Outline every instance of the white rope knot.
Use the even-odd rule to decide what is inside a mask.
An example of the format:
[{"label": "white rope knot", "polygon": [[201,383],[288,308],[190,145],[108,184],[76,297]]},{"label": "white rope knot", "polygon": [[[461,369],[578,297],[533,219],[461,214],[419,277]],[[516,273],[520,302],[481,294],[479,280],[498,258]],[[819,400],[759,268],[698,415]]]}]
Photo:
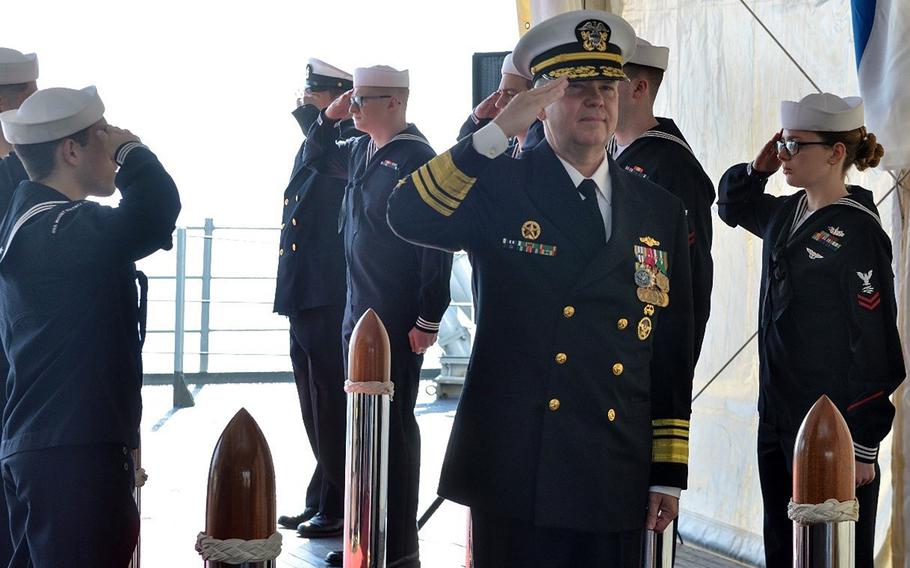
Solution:
[{"label": "white rope knot", "polygon": [[788,506],[788,515],[791,520],[803,526],[831,522],[858,521],[859,505],[856,499],[840,502],[835,499],[830,499],[820,504],[798,504],[791,500]]},{"label": "white rope knot", "polygon": [[351,393],[373,395],[388,395],[391,401],[394,399],[394,384],[392,381],[382,382],[377,381],[365,382],[357,382],[346,379],[343,390],[347,393]]},{"label": "white rope knot", "polygon": [[276,559],[281,554],[282,535],[276,532],[266,539],[253,540],[233,539],[222,540],[216,539],[200,531],[197,537],[196,550],[205,561],[222,562],[233,564],[264,562]]},{"label": "white rope knot", "polygon": [[148,475],[145,469],[141,467],[137,467],[135,470],[135,487],[139,488],[143,487],[148,479]]}]

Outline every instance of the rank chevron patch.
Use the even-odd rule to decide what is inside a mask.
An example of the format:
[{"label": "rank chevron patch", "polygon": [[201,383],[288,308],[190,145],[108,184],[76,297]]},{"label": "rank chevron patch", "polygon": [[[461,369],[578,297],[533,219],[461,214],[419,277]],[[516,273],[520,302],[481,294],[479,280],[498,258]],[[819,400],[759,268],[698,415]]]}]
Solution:
[{"label": "rank chevron patch", "polygon": [[869,311],[873,311],[881,304],[880,292],[876,292],[870,296],[862,294],[857,295],[858,304],[860,307]]}]

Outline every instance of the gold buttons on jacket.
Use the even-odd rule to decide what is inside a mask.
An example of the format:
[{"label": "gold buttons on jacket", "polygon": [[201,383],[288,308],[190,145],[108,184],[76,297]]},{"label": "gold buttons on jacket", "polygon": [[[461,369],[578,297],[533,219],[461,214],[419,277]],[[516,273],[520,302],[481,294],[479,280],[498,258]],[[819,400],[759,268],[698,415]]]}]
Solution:
[{"label": "gold buttons on jacket", "polygon": [[616,417],[616,413],[614,409],[613,410],[612,408],[608,410],[607,417],[610,422],[611,422],[615,421]]},{"label": "gold buttons on jacket", "polygon": [[569,318],[573,317],[575,313],[575,309],[573,306],[569,305],[570,306],[565,306],[563,310],[563,314],[565,318]]},{"label": "gold buttons on jacket", "polygon": [[567,362],[567,355],[564,353],[558,353],[555,355],[555,359],[556,363],[561,365]]},{"label": "gold buttons on jacket", "polygon": [[292,243],[292,251],[295,252],[296,252],[297,248],[295,243]]},{"label": "gold buttons on jacket", "polygon": [[617,322],[617,328],[620,330],[624,330],[627,328],[628,324],[628,320],[625,318],[620,318]]},{"label": "gold buttons on jacket", "polygon": [[624,366],[620,363],[615,363],[612,368],[613,374],[617,376],[621,375],[624,371]]},{"label": "gold buttons on jacket", "polygon": [[297,224],[296,218],[292,218],[292,225],[294,226],[298,225]]},{"label": "gold buttons on jacket", "polygon": [[555,412],[556,411],[560,408],[560,403],[559,399],[554,398],[549,401],[548,406],[550,410]]}]

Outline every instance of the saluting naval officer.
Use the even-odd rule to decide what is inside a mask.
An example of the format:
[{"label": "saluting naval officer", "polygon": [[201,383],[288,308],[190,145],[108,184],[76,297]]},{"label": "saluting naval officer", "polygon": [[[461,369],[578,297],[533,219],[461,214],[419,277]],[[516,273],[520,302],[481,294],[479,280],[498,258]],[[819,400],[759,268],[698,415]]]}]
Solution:
[{"label": "saluting naval officer", "polygon": [[[36,91],[18,109],[0,114],[3,132],[28,171],[30,180],[19,185],[0,225],[0,332],[11,365],[0,445],[0,462],[15,551],[10,566],[57,567],[127,567],[139,533],[139,517],[133,495],[135,476],[130,450],[139,446],[142,372],[141,347],[145,329],[146,281],[133,262],[168,247],[180,207],[176,186],[153,153],[132,133],[106,124],[103,104],[93,86],[80,90],[57,88]],[[103,206],[86,198],[112,196],[117,186],[123,197],[117,208]]]},{"label": "saluting naval officer", "polygon": [[619,114],[616,131],[609,147],[612,156],[618,166],[656,183],[683,201],[687,211],[688,239],[693,286],[695,323],[695,359],[698,359],[710,311],[711,292],[713,287],[712,230],[711,206],[715,198],[713,183],[705,172],[685,138],[672,118],[654,117],[654,103],[668,66],[669,48],[653,45],[638,37],[635,53],[624,66],[624,71],[630,80],[619,84]]},{"label": "saluting naval officer", "polygon": [[[533,567],[638,566],[642,528],[661,530],[677,515],[680,490],[686,487],[692,367],[693,313],[684,204],[663,189],[618,167],[604,150],[617,122],[617,83],[626,79],[621,65],[634,48],[635,34],[628,22],[600,10],[568,12],[538,24],[521,39],[514,52],[515,65],[532,73],[537,87],[516,97],[491,123],[403,180],[390,199],[388,214],[392,229],[411,242],[453,250],[464,249],[471,255],[478,313],[474,350],[444,462],[439,495],[471,507],[474,530],[474,559],[476,568]],[[522,132],[539,115],[547,139],[517,160],[500,156],[510,137]]]},{"label": "saluting naval officer", "polygon": [[[531,88],[531,77],[517,69],[514,64],[512,54],[510,53],[504,58],[501,68],[501,77],[499,88],[482,101],[472,112],[461,128],[458,136],[459,140],[469,136],[487,124],[503,109],[514,96]],[[524,148],[533,147],[543,139],[543,127],[539,121],[535,121],[527,131],[520,133],[510,140],[506,153],[513,157],[518,157]]]},{"label": "saluting naval officer", "polygon": [[[406,122],[406,111],[409,94],[409,73],[384,66],[355,69],[353,90],[334,101],[319,117],[307,140],[306,159],[314,160],[317,170],[348,179],[341,219],[348,270],[348,295],[343,333],[345,355],[356,320],[370,307],[378,313],[389,335],[391,347],[391,377],[396,387],[390,415],[387,555],[389,568],[420,566],[416,524],[420,459],[420,435],[414,412],[423,353],[436,341],[439,325],[450,300],[449,284],[452,262],[452,254],[407,243],[393,234],[386,220],[387,201],[396,183],[436,155],[416,126]],[[343,141],[337,123],[352,116],[356,128],[367,135]],[[331,553],[326,560],[340,566],[341,554]]]},{"label": "saluting naval officer", "polygon": [[[305,158],[306,140],[295,156],[293,169],[284,196],[274,311],[290,319],[290,353],[304,424],[312,451],[317,463],[307,488],[305,507],[300,514],[278,517],[279,524],[309,538],[338,536],[343,528],[343,512],[346,398],[342,388],[344,382],[343,357],[340,340],[346,291],[343,239],[337,229],[337,221],[346,181],[318,173]],[[293,114],[305,135],[323,109],[352,86],[352,75],[318,59],[312,58],[307,64],[305,92]],[[350,119],[339,124],[340,134],[344,139],[358,134]]]}]

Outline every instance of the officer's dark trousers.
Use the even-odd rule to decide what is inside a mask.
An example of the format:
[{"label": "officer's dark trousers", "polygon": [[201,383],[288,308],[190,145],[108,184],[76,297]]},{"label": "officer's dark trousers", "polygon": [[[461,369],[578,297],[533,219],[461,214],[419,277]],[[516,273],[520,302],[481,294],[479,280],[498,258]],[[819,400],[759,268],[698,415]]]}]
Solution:
[{"label": "officer's dark trousers", "polygon": [[[388,568],[419,568],[419,558],[416,521],[417,514],[420,465],[420,433],[414,412],[417,396],[420,370],[424,356],[414,354],[410,347],[408,334],[416,321],[416,317],[387,314],[379,314],[389,335],[391,351],[391,378],[394,384],[394,399],[390,406],[389,445],[387,546]],[[347,315],[343,335],[346,362],[348,354],[347,349],[354,326],[366,308],[354,307],[353,312]]]},{"label": "officer's dark trousers", "polygon": [[135,474],[131,454],[124,446],[106,444],[102,445],[67,446],[17,453],[2,460],[2,474],[9,515],[14,554],[8,568],[125,568],[130,562],[139,534],[139,515],[132,496]]},{"label": "officer's dark trousers", "polygon": [[642,530],[607,533],[594,533],[535,526],[528,523],[490,513],[471,507],[474,568],[640,568],[640,561]]},{"label": "officer's dark trousers", "polygon": [[343,518],[346,398],[343,388],[344,380],[343,353],[339,341],[344,313],[344,306],[318,307],[302,311],[290,319],[290,353],[305,429],[317,464],[308,486],[306,496],[306,508],[315,508],[324,515],[334,518]]},{"label": "officer's dark trousers", "polygon": [[[792,564],[793,525],[787,515],[787,508],[792,492],[792,474],[793,452],[796,433],[780,430],[768,424],[760,423],[758,438],[758,462],[764,512],[764,544],[767,568],[790,568]],[[876,475],[874,482],[856,489],[856,496],[859,502],[859,520],[856,525],[855,555],[857,567],[873,567],[875,522],[880,482],[880,471],[877,462],[875,468]]]}]

